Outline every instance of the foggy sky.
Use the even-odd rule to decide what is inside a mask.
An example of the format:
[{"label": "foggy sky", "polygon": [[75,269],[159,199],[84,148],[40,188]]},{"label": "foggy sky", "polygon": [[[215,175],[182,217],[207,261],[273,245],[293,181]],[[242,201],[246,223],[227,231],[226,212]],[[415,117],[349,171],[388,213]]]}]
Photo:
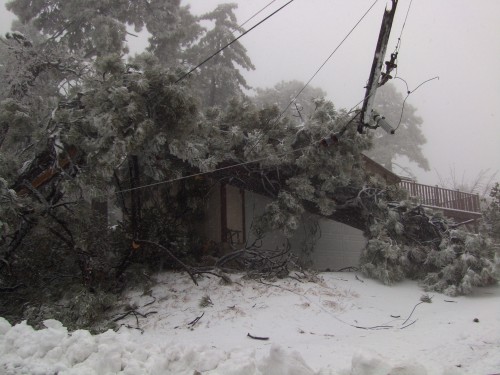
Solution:
[{"label": "foggy sky", "polygon": [[[473,181],[481,170],[489,170],[490,174],[499,171],[496,180],[500,180],[500,1],[492,0],[471,1],[461,0],[414,0],[402,36],[402,43],[398,60],[398,75],[406,80],[412,90],[424,81],[435,76],[440,78],[421,87],[407,100],[424,120],[422,129],[428,141],[423,150],[431,165],[431,172],[425,172],[403,158],[398,163],[409,166],[420,182],[433,185],[439,182],[438,173],[444,178],[450,177],[450,170],[454,170],[459,180]],[[374,1],[371,0],[341,1],[337,0],[296,0],[282,11],[241,39],[256,67],[255,71],[243,73],[252,87],[270,87],[282,80],[295,80],[308,81],[314,73]],[[362,100],[370,70],[386,1],[378,1],[374,8],[313,81],[310,85],[323,88],[337,108],[350,108]],[[392,52],[400,34],[410,0],[400,0],[398,6],[387,53]],[[236,12],[241,23],[271,1],[269,0],[233,0],[239,7]],[[183,4],[190,4],[193,13],[199,14],[211,10],[218,4],[229,1],[211,0],[184,0]],[[0,0],[0,33],[8,31],[12,17],[4,8],[5,0]],[[289,0],[279,0],[246,25],[246,29]],[[393,81],[400,92],[406,93],[406,87],[402,81]]]}]

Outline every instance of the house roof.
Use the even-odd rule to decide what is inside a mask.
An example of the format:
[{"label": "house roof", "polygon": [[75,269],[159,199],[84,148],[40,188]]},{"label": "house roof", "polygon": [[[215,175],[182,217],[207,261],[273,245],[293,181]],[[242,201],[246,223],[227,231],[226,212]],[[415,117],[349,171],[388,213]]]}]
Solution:
[{"label": "house roof", "polygon": [[369,174],[373,174],[377,175],[381,177],[385,180],[387,184],[397,184],[401,181],[401,177],[384,167],[367,156],[362,153],[362,158],[365,165],[365,169]]},{"label": "house roof", "polygon": [[[278,169],[274,168],[262,169],[257,162],[244,165],[235,165],[231,169],[232,162],[228,161],[219,164],[218,169],[209,174],[211,179],[260,194],[275,199],[280,190],[286,186],[285,179],[294,174],[293,169],[289,166],[282,166]],[[366,218],[364,218],[362,210],[358,207],[348,205],[337,209],[332,215],[323,215],[315,204],[309,201],[303,201],[304,207],[307,211],[335,220],[359,229],[364,230],[366,226]],[[395,184],[400,182],[401,178],[363,154],[361,159],[364,163],[365,169],[368,173],[380,176],[389,184]],[[343,206],[343,202],[354,196],[358,192],[352,191],[352,187],[339,188],[335,196],[335,200]],[[187,163],[172,156],[171,158],[173,163],[179,163],[187,167]]]}]

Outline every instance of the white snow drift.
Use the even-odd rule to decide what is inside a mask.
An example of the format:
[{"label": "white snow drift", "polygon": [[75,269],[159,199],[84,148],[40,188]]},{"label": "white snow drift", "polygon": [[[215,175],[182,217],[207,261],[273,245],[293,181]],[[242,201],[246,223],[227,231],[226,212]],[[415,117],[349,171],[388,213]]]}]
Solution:
[{"label": "white snow drift", "polygon": [[[145,292],[130,292],[126,302],[147,318],[131,314],[117,323],[123,324],[117,332],[111,330],[95,336],[84,330],[70,332],[56,320],[45,320],[45,329],[36,331],[24,322],[13,326],[0,317],[0,374],[173,374],[270,375],[349,374],[353,375],[500,374],[500,287],[477,289],[475,296],[450,299],[443,295],[431,295],[432,303],[419,303],[422,292],[414,282],[407,282],[391,287],[345,273],[326,273],[321,275],[322,281],[315,283],[286,279],[274,283],[244,280],[241,275],[231,277],[235,282],[230,285],[220,285],[217,278],[202,278],[199,287],[192,285],[188,277],[177,272],[157,275],[157,285]],[[211,302],[200,308],[201,297],[208,297]],[[248,337],[248,333],[269,340],[255,340]]]}]

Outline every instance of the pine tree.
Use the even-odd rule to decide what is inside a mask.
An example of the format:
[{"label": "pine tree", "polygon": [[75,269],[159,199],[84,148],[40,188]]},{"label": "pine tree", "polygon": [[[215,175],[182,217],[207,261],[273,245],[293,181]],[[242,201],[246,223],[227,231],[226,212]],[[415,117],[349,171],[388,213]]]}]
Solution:
[{"label": "pine tree", "polygon": [[[230,99],[241,97],[244,89],[250,89],[238,67],[248,70],[255,69],[242,44],[237,41],[199,68],[199,73],[192,78],[192,83],[201,99],[203,107],[219,106],[223,107],[227,105]],[[224,4],[219,6],[214,10],[201,16],[199,21],[206,21],[213,23],[213,27],[204,33],[197,44],[190,52],[191,56],[190,60],[201,62],[226,45],[244,31],[238,24],[234,11],[236,4]]]},{"label": "pine tree", "polygon": [[189,6],[180,7],[178,0],[157,0],[146,3],[144,19],[145,26],[151,35],[149,39],[149,46],[147,50],[156,56],[162,65],[173,68],[177,67],[182,64],[187,69],[200,61],[193,61],[193,54],[189,52],[196,44],[197,39],[201,36],[203,29],[200,24],[198,19],[190,13]]},{"label": "pine tree", "polygon": [[135,12],[131,12],[131,8],[137,11],[140,7],[129,1],[122,0],[112,4],[108,1],[80,1],[76,0],[62,1],[53,1],[43,0],[34,2],[25,0],[15,0],[6,4],[8,10],[16,14],[23,24],[33,22],[34,26],[52,41],[65,44],[71,52],[82,52],[86,57],[101,56],[107,53],[121,53],[126,52],[125,44],[126,36],[126,23],[135,24],[142,21],[135,18]]}]

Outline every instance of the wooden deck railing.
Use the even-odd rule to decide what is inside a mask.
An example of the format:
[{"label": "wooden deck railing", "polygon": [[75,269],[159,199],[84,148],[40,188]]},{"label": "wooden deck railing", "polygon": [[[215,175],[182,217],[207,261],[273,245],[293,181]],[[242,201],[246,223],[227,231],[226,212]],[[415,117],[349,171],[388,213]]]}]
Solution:
[{"label": "wooden deck railing", "polygon": [[479,195],[442,188],[435,186],[424,185],[411,181],[404,180],[400,182],[400,186],[401,186],[409,191],[411,197],[416,197],[422,205],[426,206],[443,208],[451,210],[456,210],[477,213],[481,213]]}]

